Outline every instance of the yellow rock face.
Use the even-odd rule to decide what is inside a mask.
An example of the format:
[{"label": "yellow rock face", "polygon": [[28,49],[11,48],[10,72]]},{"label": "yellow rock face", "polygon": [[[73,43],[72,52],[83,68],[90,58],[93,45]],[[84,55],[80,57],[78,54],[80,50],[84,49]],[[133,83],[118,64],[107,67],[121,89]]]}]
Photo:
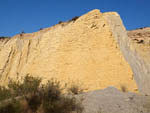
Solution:
[{"label": "yellow rock face", "polygon": [[81,88],[88,88],[88,90],[102,89],[109,86],[113,86],[119,88],[123,85],[129,91],[134,91],[137,89],[135,81],[133,79],[133,74],[131,69],[129,65],[124,58],[119,48],[109,24],[107,19],[105,16],[111,14],[109,13],[102,14],[98,10],[94,10],[82,16],[75,21],[62,23],[46,29],[39,31],[35,33],[29,34],[18,35],[14,37],[7,41],[0,42],[0,80],[1,84],[7,84],[8,78],[16,79],[18,75],[18,77],[22,77],[29,73],[30,75],[42,77],[45,83],[49,78],[55,78],[61,81],[61,82],[70,84],[72,82],[82,85]]}]

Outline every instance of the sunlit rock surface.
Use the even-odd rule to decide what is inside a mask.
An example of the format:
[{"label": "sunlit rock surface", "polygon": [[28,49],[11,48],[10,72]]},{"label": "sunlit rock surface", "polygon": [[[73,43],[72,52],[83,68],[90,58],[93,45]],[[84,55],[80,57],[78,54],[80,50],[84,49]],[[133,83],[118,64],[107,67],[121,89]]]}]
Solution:
[{"label": "sunlit rock surface", "polygon": [[[133,57],[133,54],[129,55],[130,53],[129,48],[130,50],[129,40],[125,29],[119,16],[116,12],[102,13],[98,10],[94,10],[80,17],[76,20],[61,23],[56,25],[49,28],[44,29],[34,33],[28,34],[20,34],[15,36],[10,39],[5,39],[0,41],[0,84],[4,85],[8,84],[8,79],[19,79],[23,77],[28,74],[33,76],[37,76],[43,78],[43,83],[52,78],[55,78],[59,80],[63,83],[68,83],[68,85],[73,82],[79,85],[83,88],[90,90],[101,89],[105,88],[109,86],[113,86],[120,89],[122,87],[129,91],[137,92],[137,87],[133,76],[135,72],[134,67],[132,73],[131,66],[138,65],[135,63],[134,64],[130,63],[131,67],[129,65],[127,61],[132,62],[130,61],[136,62]],[[137,72],[141,69],[137,68]]]}]

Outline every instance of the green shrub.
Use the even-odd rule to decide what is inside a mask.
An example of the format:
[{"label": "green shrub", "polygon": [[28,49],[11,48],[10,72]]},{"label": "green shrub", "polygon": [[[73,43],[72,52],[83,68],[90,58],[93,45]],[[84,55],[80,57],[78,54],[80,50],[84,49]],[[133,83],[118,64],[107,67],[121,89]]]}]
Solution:
[{"label": "green shrub", "polygon": [[11,101],[0,105],[0,113],[22,113],[22,109],[20,103],[14,99]]},{"label": "green shrub", "polygon": [[68,98],[70,97],[61,97],[60,99],[52,102],[48,101],[44,101],[43,108],[44,108],[44,112],[47,113],[69,113],[73,112],[73,111],[78,113],[82,113],[83,109],[83,108],[80,102],[77,102],[76,98],[72,97]]},{"label": "green shrub", "polygon": [[60,87],[60,82],[56,80],[52,79],[50,80],[52,81],[47,81],[49,82],[45,85],[43,85],[41,89],[43,100],[48,101],[54,101],[59,100],[62,92],[61,93],[62,89]]},{"label": "green shrub", "polygon": [[34,95],[26,96],[25,98],[30,110],[33,112],[36,112],[42,103],[42,101],[39,95],[37,94],[32,94]]},{"label": "green shrub", "polygon": [[79,17],[80,16],[76,16],[74,17],[70,20],[68,21],[71,22],[73,21],[74,23]]},{"label": "green shrub", "polygon": [[43,28],[40,28],[39,31],[43,30]]},{"label": "green shrub", "polygon": [[11,98],[11,91],[8,89],[2,86],[0,86],[0,101],[10,98]]},{"label": "green shrub", "polygon": [[58,81],[50,80],[52,81],[49,81],[42,92],[43,92],[43,104],[44,112],[47,113],[69,113],[73,111],[76,111],[77,113],[81,113],[83,109],[83,107],[82,107],[80,102],[77,102],[76,98],[72,97],[66,96],[63,94],[62,93],[62,88],[60,88],[60,85]]},{"label": "green shrub", "polygon": [[1,36],[0,35],[0,40],[9,39],[11,37]]},{"label": "green shrub", "polygon": [[23,30],[20,34],[20,36],[24,36],[22,35],[26,33],[24,32]]},{"label": "green shrub", "polygon": [[80,88],[78,84],[77,86],[74,82],[68,89],[68,93],[70,93],[76,95],[81,93],[86,89],[81,88],[81,85]]},{"label": "green shrub", "polygon": [[[38,112],[39,108],[42,108],[43,112],[44,113],[70,113],[73,111],[80,113],[83,111],[83,106],[82,108],[81,102],[77,101],[75,97],[72,95],[73,96],[69,96],[69,94],[63,94],[62,91],[63,90],[60,86],[60,82],[56,80],[52,79],[49,81],[44,85],[40,85],[42,79],[33,77],[27,75],[22,82],[16,81],[18,82],[11,81],[9,82],[8,89],[4,88],[1,89],[3,93],[3,100],[9,98],[7,97],[15,98],[13,99],[9,99],[9,101],[2,105],[0,102],[0,106],[0,113],[20,113],[24,112],[20,110],[22,110],[22,106],[19,101],[19,99],[17,99],[18,101],[15,100],[17,96],[25,97],[23,98],[27,104],[28,108],[28,111],[30,111],[34,113]],[[0,95],[2,95],[1,93]],[[12,100],[14,101],[11,101]]]},{"label": "green shrub", "polygon": [[9,81],[8,87],[11,91],[12,90],[14,96],[21,96],[26,95],[30,93],[31,94],[32,93],[36,93],[38,90],[39,86],[41,82],[41,79],[40,78],[36,78],[28,75],[26,76],[25,77],[22,83],[19,81],[15,82],[17,81]]},{"label": "green shrub", "polygon": [[63,21],[59,21],[58,24],[64,23],[63,22]]}]

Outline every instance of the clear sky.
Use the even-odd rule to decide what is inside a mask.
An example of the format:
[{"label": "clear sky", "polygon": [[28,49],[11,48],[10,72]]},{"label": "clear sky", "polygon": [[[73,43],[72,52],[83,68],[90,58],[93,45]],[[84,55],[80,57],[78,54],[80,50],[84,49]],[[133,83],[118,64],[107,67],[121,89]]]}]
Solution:
[{"label": "clear sky", "polygon": [[102,12],[115,11],[119,13],[122,19],[125,26],[127,30],[135,29],[141,27],[145,27],[150,26],[150,0],[0,0],[0,36],[12,36],[22,32],[23,31],[27,33],[34,32],[40,29],[41,28],[49,27],[56,24],[60,21],[66,21],[71,18],[75,16],[80,16],[85,13],[86,13],[91,10],[96,9],[100,9],[101,11]]}]

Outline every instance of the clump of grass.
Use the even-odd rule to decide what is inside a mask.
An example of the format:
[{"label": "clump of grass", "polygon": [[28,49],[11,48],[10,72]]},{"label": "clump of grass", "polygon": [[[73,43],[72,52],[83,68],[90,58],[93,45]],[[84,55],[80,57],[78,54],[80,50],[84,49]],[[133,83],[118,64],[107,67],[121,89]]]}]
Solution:
[{"label": "clump of grass", "polygon": [[75,83],[72,83],[70,87],[67,89],[68,93],[70,93],[76,95],[77,95],[84,92],[86,89],[82,88],[80,84],[80,86]]},{"label": "clump of grass", "polygon": [[122,92],[127,92],[128,91],[126,87],[123,85],[120,86]]}]

